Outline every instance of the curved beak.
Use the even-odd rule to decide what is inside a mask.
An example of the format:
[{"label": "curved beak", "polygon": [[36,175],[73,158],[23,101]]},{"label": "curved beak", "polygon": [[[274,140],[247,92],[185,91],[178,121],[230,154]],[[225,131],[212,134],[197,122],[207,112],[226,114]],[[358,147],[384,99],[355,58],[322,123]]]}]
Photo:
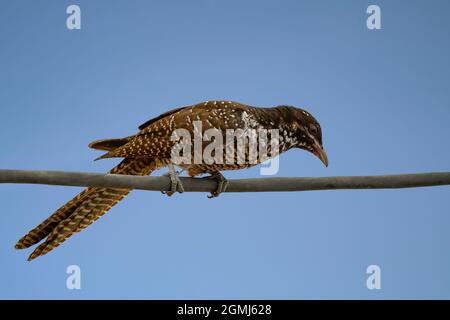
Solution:
[{"label": "curved beak", "polygon": [[313,154],[319,158],[323,163],[327,168],[328,166],[328,158],[326,153],[322,146],[315,138],[314,141],[314,148]]},{"label": "curved beak", "polygon": [[323,163],[327,168],[328,166],[328,158],[326,153],[324,149],[320,147],[320,150],[319,148],[315,148],[314,155],[316,155]]}]

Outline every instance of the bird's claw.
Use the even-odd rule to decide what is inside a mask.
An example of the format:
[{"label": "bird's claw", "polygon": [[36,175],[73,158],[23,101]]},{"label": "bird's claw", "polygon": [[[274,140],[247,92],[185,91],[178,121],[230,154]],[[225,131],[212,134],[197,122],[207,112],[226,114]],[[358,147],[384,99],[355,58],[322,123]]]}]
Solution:
[{"label": "bird's claw", "polygon": [[182,193],[184,192],[184,188],[181,181],[179,177],[179,173],[172,168],[169,167],[169,172],[168,172],[163,176],[168,176],[170,179],[171,183],[170,190],[168,191],[161,191],[161,193],[171,196],[175,193],[177,192]]},{"label": "bird's claw", "polygon": [[227,188],[229,181],[219,172],[203,178],[204,179],[212,179],[217,181],[217,188],[215,191],[211,192],[211,194],[207,196],[209,199],[217,197],[223,192],[225,192]]}]

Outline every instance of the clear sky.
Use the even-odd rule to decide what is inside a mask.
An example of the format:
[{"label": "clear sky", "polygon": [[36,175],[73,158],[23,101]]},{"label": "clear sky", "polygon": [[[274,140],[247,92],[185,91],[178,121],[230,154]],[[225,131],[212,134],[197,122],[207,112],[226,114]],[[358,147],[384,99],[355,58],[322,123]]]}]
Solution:
[{"label": "clear sky", "polygon": [[[279,176],[365,175],[443,171],[450,170],[450,89],[450,48],[449,1],[273,1],[262,0],[122,1],[5,1],[0,1],[0,135],[2,140],[0,168],[106,172],[117,160],[91,161],[100,154],[86,147],[94,139],[120,137],[135,133],[139,124],[169,109],[206,100],[225,99],[261,106],[288,104],[306,108],[320,121],[331,166],[325,168],[318,159],[298,149],[281,155]],[[15,241],[82,189],[69,187],[16,185],[0,185],[0,298],[116,298],[155,299],[273,298],[277,299],[332,298],[450,298],[450,188],[442,187],[396,190],[224,194],[210,201],[205,194],[186,193],[169,198],[157,192],[135,191],[100,220],[47,255],[30,263],[25,260],[31,251],[15,251]],[[367,7],[371,3],[381,6],[382,30],[366,29]],[[81,6],[81,30],[66,29],[66,8],[73,3]],[[66,289],[66,267],[77,264],[81,269],[81,290]],[[381,269],[381,290],[366,289],[366,267],[377,264]],[[248,170],[224,173],[228,178],[259,177],[259,167]]]}]

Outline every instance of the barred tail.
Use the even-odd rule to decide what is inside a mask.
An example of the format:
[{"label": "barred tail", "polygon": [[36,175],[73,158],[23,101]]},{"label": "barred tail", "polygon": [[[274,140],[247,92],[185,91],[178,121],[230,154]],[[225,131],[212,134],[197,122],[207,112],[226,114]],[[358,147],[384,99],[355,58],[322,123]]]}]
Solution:
[{"label": "barred tail", "polygon": [[[58,246],[75,233],[80,231],[90,225],[109,210],[113,206],[125,197],[132,189],[100,188],[90,188],[90,186],[64,205],[44,221],[19,240],[15,246],[16,249],[24,249],[36,244],[46,237],[46,240],[35,249],[28,259],[30,261],[49,252]],[[156,169],[156,164],[153,160],[147,159],[125,159],[117,166],[109,172],[113,174],[147,175]]]}]

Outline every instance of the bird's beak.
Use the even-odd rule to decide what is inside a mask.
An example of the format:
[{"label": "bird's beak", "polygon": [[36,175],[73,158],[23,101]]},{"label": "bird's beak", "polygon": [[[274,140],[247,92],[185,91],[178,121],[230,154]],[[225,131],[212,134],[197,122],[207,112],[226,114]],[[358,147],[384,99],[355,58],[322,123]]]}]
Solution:
[{"label": "bird's beak", "polygon": [[315,152],[315,154],[323,163],[327,168],[328,166],[328,158],[326,153],[323,149],[319,149],[321,150]]},{"label": "bird's beak", "polygon": [[316,141],[315,141],[313,154],[319,158],[323,163],[327,168],[328,166],[328,158],[326,153],[322,146]]}]

